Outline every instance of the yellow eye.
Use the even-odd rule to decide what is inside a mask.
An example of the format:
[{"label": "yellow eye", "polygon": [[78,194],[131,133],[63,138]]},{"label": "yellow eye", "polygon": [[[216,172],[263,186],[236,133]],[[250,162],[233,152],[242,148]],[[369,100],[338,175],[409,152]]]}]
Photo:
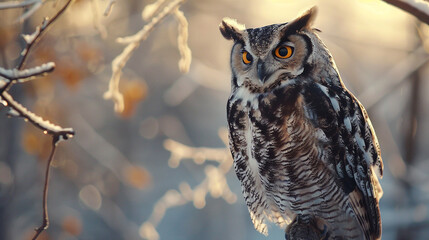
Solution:
[{"label": "yellow eye", "polygon": [[293,48],[289,46],[280,46],[276,48],[274,54],[275,52],[275,56],[279,58],[284,59],[291,57],[293,52]]},{"label": "yellow eye", "polygon": [[248,64],[249,64],[253,61],[253,57],[246,51],[243,51],[242,55],[242,59],[243,63]]}]

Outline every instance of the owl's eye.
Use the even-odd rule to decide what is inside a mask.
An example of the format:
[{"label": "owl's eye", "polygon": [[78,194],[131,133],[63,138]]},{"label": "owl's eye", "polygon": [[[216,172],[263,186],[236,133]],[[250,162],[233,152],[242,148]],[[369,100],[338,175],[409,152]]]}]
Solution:
[{"label": "owl's eye", "polygon": [[292,56],[293,50],[293,48],[289,46],[280,46],[276,48],[274,52],[275,56],[282,59],[286,59]]},{"label": "owl's eye", "polygon": [[252,55],[247,52],[248,51],[243,51],[242,56],[243,63],[248,64],[250,64],[253,60],[253,59]]}]

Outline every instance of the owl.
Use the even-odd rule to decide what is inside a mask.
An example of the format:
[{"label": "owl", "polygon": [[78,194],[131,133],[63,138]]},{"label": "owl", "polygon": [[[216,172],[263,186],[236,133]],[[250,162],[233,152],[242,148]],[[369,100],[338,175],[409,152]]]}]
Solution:
[{"label": "owl", "polygon": [[331,54],[318,36],[318,30],[311,27],[316,15],[317,9],[313,7],[295,20],[281,24],[275,24],[258,28],[246,28],[232,19],[224,18],[220,25],[220,31],[225,38],[233,41],[230,62],[232,72],[231,93],[227,103],[227,116],[230,144],[236,174],[241,183],[243,194],[255,228],[267,236],[267,222],[274,222],[284,228],[296,218],[315,220],[320,229],[325,229],[330,239],[360,239],[370,240],[381,239],[381,222],[379,206],[382,191],[378,178],[382,178],[383,166],[378,141],[367,112],[359,101],[345,86],[341,79]]}]

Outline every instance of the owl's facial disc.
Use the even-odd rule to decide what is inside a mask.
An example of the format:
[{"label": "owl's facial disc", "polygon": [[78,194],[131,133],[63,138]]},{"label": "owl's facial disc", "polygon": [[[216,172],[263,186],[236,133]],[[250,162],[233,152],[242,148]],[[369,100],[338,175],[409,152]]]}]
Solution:
[{"label": "owl's facial disc", "polygon": [[280,83],[293,79],[304,72],[304,67],[311,65],[312,57],[312,42],[308,35],[311,31],[311,24],[315,17],[316,13],[316,9],[312,8],[303,15],[292,21],[287,23],[270,25],[258,28],[250,28],[246,29],[244,25],[237,23],[237,21],[229,18],[224,18],[219,27],[222,34],[226,39],[235,41],[231,53],[232,84],[232,88],[243,87],[262,92],[275,86],[280,86]]},{"label": "owl's facial disc", "polygon": [[[280,43],[277,47],[273,49],[270,56],[266,56],[265,59],[259,58],[256,66],[257,70],[258,77],[262,83],[266,83],[271,77],[274,73],[278,72],[280,76],[281,72],[285,72],[290,69],[287,68],[288,60],[294,56],[294,45],[291,43]],[[278,78],[278,76],[275,77]]]}]

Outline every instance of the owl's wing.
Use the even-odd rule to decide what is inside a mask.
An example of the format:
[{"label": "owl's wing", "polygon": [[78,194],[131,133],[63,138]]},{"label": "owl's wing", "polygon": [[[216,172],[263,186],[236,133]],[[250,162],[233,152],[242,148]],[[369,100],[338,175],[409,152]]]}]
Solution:
[{"label": "owl's wing", "polygon": [[349,195],[350,203],[367,239],[379,239],[381,236],[381,222],[378,202],[382,195],[382,190],[377,177],[382,177],[383,171],[383,163],[381,157],[378,141],[367,113],[365,109],[353,95],[343,86],[330,86],[317,83],[312,83],[303,93],[305,100],[305,111],[309,120],[316,129],[321,129],[324,134],[325,142],[321,140],[319,145],[325,155],[322,159],[325,164],[338,179],[344,192]]}]

